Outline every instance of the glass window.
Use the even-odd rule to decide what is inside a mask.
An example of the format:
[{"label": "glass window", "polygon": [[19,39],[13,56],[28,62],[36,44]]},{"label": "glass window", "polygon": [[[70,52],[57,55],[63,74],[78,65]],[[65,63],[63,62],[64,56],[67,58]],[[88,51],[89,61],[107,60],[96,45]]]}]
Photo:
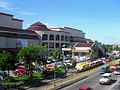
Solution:
[{"label": "glass window", "polygon": [[64,41],[64,36],[62,34],[61,39],[61,41]]},{"label": "glass window", "polygon": [[65,41],[67,41],[67,36],[65,36]]},{"label": "glass window", "polygon": [[60,39],[59,35],[56,35],[56,40],[59,41]]},{"label": "glass window", "polygon": [[59,48],[59,45],[61,44],[57,43],[56,44],[56,48]]},{"label": "glass window", "polygon": [[49,43],[49,48],[54,48],[54,43]]},{"label": "glass window", "polygon": [[54,40],[54,35],[50,35],[49,38],[49,40]]},{"label": "glass window", "polygon": [[42,40],[48,40],[48,36],[49,35],[46,34],[42,35]]}]

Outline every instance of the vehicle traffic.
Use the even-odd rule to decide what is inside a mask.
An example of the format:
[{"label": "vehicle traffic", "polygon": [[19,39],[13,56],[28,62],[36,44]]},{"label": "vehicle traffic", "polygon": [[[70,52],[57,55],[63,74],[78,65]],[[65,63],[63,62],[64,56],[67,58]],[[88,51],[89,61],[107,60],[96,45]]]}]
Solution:
[{"label": "vehicle traffic", "polygon": [[110,66],[108,65],[104,66],[103,65],[99,71],[99,73],[105,73],[110,72]]},{"label": "vehicle traffic", "polygon": [[99,81],[100,84],[110,84],[112,80],[111,73],[106,73],[102,75]]},{"label": "vehicle traffic", "polygon": [[78,90],[93,90],[93,88],[89,87],[84,87],[86,86],[82,87]]},{"label": "vehicle traffic", "polygon": [[116,74],[114,75],[120,74],[120,66],[117,66],[113,73]]}]

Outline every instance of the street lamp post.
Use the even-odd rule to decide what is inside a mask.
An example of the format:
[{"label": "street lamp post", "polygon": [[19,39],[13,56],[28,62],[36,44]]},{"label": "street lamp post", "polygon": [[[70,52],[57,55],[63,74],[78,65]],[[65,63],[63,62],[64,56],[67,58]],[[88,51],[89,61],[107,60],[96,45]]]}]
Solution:
[{"label": "street lamp post", "polygon": [[62,55],[63,57],[63,61],[62,59],[63,63],[65,61],[65,57],[64,52],[62,49],[63,47],[64,49],[65,45],[62,45],[61,48]]}]

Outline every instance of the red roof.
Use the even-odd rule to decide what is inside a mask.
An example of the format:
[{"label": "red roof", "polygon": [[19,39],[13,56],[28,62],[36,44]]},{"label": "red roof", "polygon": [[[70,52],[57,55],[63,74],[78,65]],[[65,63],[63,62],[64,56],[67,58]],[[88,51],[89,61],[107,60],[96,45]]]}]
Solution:
[{"label": "red roof", "polygon": [[26,30],[13,28],[5,27],[0,26],[0,31],[5,31],[16,32],[25,33],[32,34],[36,34],[36,32],[32,31],[28,31]]},{"label": "red roof", "polygon": [[93,44],[94,43],[79,43],[74,47],[91,47]]},{"label": "red roof", "polygon": [[35,23],[30,26],[37,25],[42,25],[47,26],[42,23],[38,21],[38,22]]},{"label": "red roof", "polygon": [[31,25],[30,26],[30,27],[25,30],[32,30],[35,31],[33,30],[46,31],[51,31],[51,30],[47,28],[48,27],[40,22],[37,22]]},{"label": "red roof", "polygon": [[13,15],[0,12],[1,15],[4,15],[13,17]]}]

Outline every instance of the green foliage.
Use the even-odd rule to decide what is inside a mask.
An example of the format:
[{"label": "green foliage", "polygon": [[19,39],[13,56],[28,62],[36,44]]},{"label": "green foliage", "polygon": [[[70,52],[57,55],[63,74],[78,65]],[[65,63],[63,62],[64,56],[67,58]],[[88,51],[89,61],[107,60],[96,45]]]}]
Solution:
[{"label": "green foliage", "polygon": [[[36,58],[37,60],[38,54],[39,52],[37,47],[34,45],[32,45],[28,47],[21,47],[23,48],[19,51],[18,56],[19,56],[19,60],[25,61],[24,62],[28,70],[33,70],[33,66],[32,62],[35,62]],[[30,78],[32,76],[31,72],[28,72],[27,74]]]},{"label": "green foliage", "polygon": [[117,51],[120,51],[120,47],[116,46],[114,46],[113,49]]},{"label": "green foliage", "polygon": [[55,48],[55,49],[51,51],[51,54],[53,58],[57,61],[61,59],[62,55],[60,54],[60,50],[59,52],[57,48]]},{"label": "green foliage", "polygon": [[9,70],[14,70],[15,68],[15,62],[17,62],[16,56],[15,55],[11,53],[6,51],[7,52],[4,52],[0,53],[0,66],[2,70],[8,70],[8,76],[9,74]]},{"label": "green foliage", "polygon": [[9,82],[14,82],[15,81],[14,77],[8,77],[6,80]]},{"label": "green foliage", "polygon": [[36,46],[34,45],[32,45],[28,47],[21,47],[23,48],[19,51],[18,55],[20,60],[24,61],[25,63],[26,64],[30,64],[28,65],[32,64],[33,61],[35,61],[38,55],[38,50]]},{"label": "green foliage", "polygon": [[48,50],[47,45],[43,46],[38,46],[39,54],[37,58],[38,63],[43,63],[43,65],[45,65],[48,58]]},{"label": "green foliage", "polygon": [[112,51],[113,47],[112,45],[104,45],[103,43],[102,48],[103,48],[107,50],[108,51]]}]

